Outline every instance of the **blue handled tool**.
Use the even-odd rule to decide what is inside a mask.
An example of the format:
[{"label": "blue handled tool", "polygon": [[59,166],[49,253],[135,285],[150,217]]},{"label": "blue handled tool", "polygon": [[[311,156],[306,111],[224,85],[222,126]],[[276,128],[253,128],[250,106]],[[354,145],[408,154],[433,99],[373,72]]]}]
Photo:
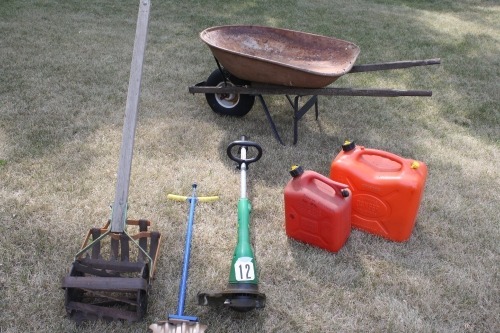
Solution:
[{"label": "blue handled tool", "polygon": [[161,321],[148,326],[154,333],[182,332],[197,333],[202,333],[206,330],[206,325],[199,324],[197,316],[188,316],[184,314],[188,275],[193,228],[195,209],[197,201],[204,202],[209,202],[218,200],[218,196],[204,197],[197,197],[196,194],[197,184],[192,184],[192,194],[190,197],[168,194],[167,198],[172,200],[181,201],[188,201],[190,205],[187,224],[186,239],[185,244],[182,274],[179,288],[179,292],[177,310],[176,314],[168,314],[168,321]]}]

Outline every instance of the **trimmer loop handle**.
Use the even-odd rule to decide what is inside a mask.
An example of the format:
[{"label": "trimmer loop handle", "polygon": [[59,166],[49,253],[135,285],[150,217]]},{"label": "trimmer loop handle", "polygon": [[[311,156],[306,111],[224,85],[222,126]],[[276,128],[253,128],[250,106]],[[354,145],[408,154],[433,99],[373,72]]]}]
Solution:
[{"label": "trimmer loop handle", "polygon": [[[262,154],[262,149],[260,145],[252,141],[248,141],[245,136],[242,136],[240,140],[237,140],[230,143],[227,148],[227,154],[230,159],[238,163],[240,168],[244,162],[248,168],[249,163],[250,164],[257,161],[261,158]],[[246,148],[253,147],[257,149],[257,155],[253,157],[249,158],[241,158],[233,155],[233,147],[238,146],[241,148],[244,147]]]}]

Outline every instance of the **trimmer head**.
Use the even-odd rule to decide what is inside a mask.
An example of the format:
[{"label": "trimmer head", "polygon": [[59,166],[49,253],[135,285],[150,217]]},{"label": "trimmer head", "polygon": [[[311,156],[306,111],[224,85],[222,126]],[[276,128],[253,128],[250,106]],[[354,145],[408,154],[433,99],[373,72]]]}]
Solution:
[{"label": "trimmer head", "polygon": [[229,284],[226,290],[216,293],[202,293],[198,294],[198,304],[206,306],[224,306],[229,308],[238,312],[247,312],[256,309],[265,307],[266,297],[264,293],[260,293],[258,289],[258,285],[240,283],[242,284]]}]

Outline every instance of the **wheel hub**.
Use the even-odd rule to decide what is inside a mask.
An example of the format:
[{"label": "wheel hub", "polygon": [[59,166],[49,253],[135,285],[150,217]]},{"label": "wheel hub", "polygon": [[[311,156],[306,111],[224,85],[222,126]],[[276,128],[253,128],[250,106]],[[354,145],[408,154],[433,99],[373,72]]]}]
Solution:
[{"label": "wheel hub", "polygon": [[[240,98],[239,94],[230,93],[230,94],[226,93],[223,93],[219,94],[215,94],[215,98],[218,103],[222,106],[226,108],[232,108],[236,106],[239,102]],[[233,83],[229,82],[223,83],[225,82],[222,82],[217,85],[217,87],[235,86]]]}]

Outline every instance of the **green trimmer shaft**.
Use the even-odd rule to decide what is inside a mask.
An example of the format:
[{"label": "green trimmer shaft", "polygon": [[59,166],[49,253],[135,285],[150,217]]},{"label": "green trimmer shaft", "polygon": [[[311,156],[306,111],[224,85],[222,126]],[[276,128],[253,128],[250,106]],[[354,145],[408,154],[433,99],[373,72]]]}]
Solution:
[{"label": "green trimmer shaft", "polygon": [[[264,308],[266,298],[265,294],[259,292],[258,281],[258,271],[253,249],[250,242],[250,224],[251,204],[247,196],[246,174],[250,164],[259,160],[262,155],[262,148],[256,143],[248,140],[243,135],[240,140],[234,141],[229,144],[227,148],[227,153],[230,159],[238,163],[238,167],[241,177],[241,183],[240,187],[241,193],[238,205],[238,241],[234,251],[229,278],[229,283],[225,291],[214,293],[202,293],[198,294],[198,305],[223,305],[240,312],[245,312],[257,308]],[[240,157],[234,154],[235,147],[239,147]],[[251,157],[247,157],[247,151],[254,153]]]}]

